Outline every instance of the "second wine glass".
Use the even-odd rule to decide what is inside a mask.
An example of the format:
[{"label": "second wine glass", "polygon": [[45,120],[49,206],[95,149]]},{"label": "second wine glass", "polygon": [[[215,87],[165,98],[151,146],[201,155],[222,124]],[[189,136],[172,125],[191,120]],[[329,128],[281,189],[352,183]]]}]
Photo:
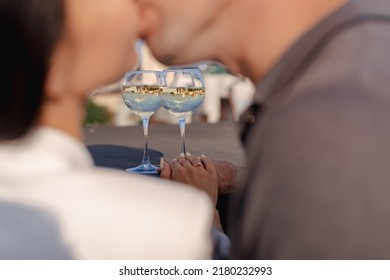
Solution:
[{"label": "second wine glass", "polygon": [[157,173],[158,168],[151,164],[148,151],[148,127],[150,118],[161,106],[161,99],[159,97],[163,83],[163,74],[159,71],[150,71],[144,70],[142,71],[131,71],[127,72],[123,80],[122,87],[122,98],[127,107],[141,117],[143,126],[145,143],[142,163],[137,167],[125,169],[128,170],[126,171],[144,174],[153,174]]},{"label": "second wine glass", "polygon": [[163,71],[165,83],[161,97],[163,107],[178,118],[180,129],[182,145],[181,146],[181,154],[186,156],[185,133],[185,126],[187,118],[189,117],[200,107],[204,100],[205,96],[205,90],[203,78],[201,72],[197,69],[169,69]]}]

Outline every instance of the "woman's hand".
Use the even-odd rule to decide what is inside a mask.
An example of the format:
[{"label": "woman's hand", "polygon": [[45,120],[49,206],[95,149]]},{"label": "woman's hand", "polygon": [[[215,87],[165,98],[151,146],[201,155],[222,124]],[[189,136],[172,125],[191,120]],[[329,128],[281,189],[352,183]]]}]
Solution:
[{"label": "woman's hand", "polygon": [[173,160],[169,163],[165,162],[160,175],[161,178],[170,179],[179,182],[191,185],[207,193],[211,199],[214,205],[216,205],[218,197],[218,176],[213,161],[209,159],[204,157],[200,157],[186,156],[187,157],[182,157],[176,160]]},{"label": "woman's hand", "polygon": [[[238,167],[227,161],[213,160],[207,158],[207,157],[203,156],[200,158],[189,156],[185,158],[196,164],[202,160],[207,161],[209,165],[213,164],[218,177],[218,194],[228,194],[234,192],[234,188],[239,176],[241,169]],[[171,164],[174,162],[169,163],[164,161],[164,168],[162,168],[160,177],[163,178],[178,181],[172,178],[172,171]],[[179,182],[184,182],[182,177]],[[190,182],[186,182],[184,183],[191,184]]]},{"label": "woman's hand", "polygon": [[[205,157],[199,157],[185,156],[187,157],[182,157],[176,160],[172,160],[170,163],[164,162],[160,177],[163,178],[191,185],[202,191],[206,192],[210,198],[214,206],[216,206],[218,198],[218,176],[213,161]],[[223,231],[220,220],[218,210],[214,209],[214,224],[219,230]]]}]

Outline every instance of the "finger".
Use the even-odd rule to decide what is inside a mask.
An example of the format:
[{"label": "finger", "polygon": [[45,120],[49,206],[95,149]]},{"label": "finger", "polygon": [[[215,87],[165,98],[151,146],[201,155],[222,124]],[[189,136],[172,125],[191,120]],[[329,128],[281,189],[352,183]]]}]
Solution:
[{"label": "finger", "polygon": [[177,159],[173,159],[170,163],[169,165],[170,165],[171,170],[181,167],[182,167],[182,166],[178,160]]},{"label": "finger", "polygon": [[182,166],[187,168],[192,167],[193,167],[193,166],[190,161],[189,161],[185,158],[179,158],[178,161]]},{"label": "finger", "polygon": [[204,167],[204,166],[202,162],[200,157],[186,157],[187,160],[191,162],[191,164],[195,167]]},{"label": "finger", "polygon": [[158,173],[162,173],[161,172],[164,167],[164,159],[162,158],[160,158],[160,165],[157,170]]},{"label": "finger", "polygon": [[171,170],[171,174],[172,180],[179,182],[186,183],[187,179],[188,179],[186,174],[187,168],[183,166],[180,162],[181,160],[182,162],[182,158],[181,158],[177,160],[173,160],[170,164]]},{"label": "finger", "polygon": [[207,171],[214,171],[215,169],[215,167],[213,161],[208,158],[202,156],[201,159],[202,162],[204,166]]},{"label": "finger", "polygon": [[191,156],[193,155],[188,152],[185,153],[187,154],[181,153],[180,152],[180,157],[184,157]]},{"label": "finger", "polygon": [[170,165],[166,162],[163,164],[163,168],[161,169],[160,178],[167,179],[171,179],[172,177],[172,171]]},{"label": "finger", "polygon": [[164,167],[164,159],[162,158],[160,158],[160,168],[163,169]]}]

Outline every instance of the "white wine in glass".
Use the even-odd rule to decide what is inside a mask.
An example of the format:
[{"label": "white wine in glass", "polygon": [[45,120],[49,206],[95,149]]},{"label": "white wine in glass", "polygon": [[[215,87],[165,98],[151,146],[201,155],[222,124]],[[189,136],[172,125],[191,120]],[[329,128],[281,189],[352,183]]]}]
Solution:
[{"label": "white wine in glass", "polygon": [[160,95],[163,83],[163,77],[161,71],[149,71],[146,70],[142,71],[131,71],[127,72],[123,80],[122,87],[122,97],[124,102],[128,108],[141,117],[143,126],[145,144],[143,158],[141,164],[136,167],[126,169],[127,171],[136,173],[147,174],[153,174],[157,173],[158,167],[151,164],[148,151],[148,127],[150,118],[161,106],[161,100]]},{"label": "white wine in glass", "polygon": [[165,83],[161,97],[163,107],[178,118],[180,128],[182,145],[181,143],[181,154],[186,155],[185,134],[185,126],[187,118],[191,116],[203,103],[205,96],[205,90],[203,78],[201,72],[197,69],[169,69],[163,71],[165,80]]}]

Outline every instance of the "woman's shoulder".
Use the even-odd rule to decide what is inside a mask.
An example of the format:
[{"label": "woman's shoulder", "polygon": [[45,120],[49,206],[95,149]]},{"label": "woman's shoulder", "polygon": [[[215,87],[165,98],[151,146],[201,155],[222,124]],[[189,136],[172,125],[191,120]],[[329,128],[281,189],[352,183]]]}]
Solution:
[{"label": "woman's shoulder", "polygon": [[[138,209],[143,209],[154,214],[157,211],[161,215],[187,219],[188,215],[201,217],[212,216],[213,208],[211,201],[207,194],[188,185],[162,179],[152,176],[133,174],[120,170],[105,168],[92,168],[70,172],[54,179],[58,185],[63,185],[62,192],[71,193],[88,200],[92,197],[104,197],[107,202],[118,203],[121,201]],[[195,208],[197,213],[193,213]]]},{"label": "woman's shoulder", "polygon": [[[213,218],[213,205],[206,194],[189,186],[150,176],[130,174],[124,171],[102,168],[94,168],[88,171],[72,175],[74,184],[83,181],[85,182],[74,188],[75,194],[71,196],[79,195],[79,199],[85,203],[78,203],[84,209],[89,205],[87,212],[94,213],[100,216],[109,217],[113,228],[119,228],[127,234],[127,239],[131,239],[131,249],[135,255],[145,258],[151,257],[146,252],[145,244],[151,247],[152,257],[165,258],[169,257],[182,258],[208,258],[210,253],[210,234]],[[94,226],[100,229],[100,222]]]}]

